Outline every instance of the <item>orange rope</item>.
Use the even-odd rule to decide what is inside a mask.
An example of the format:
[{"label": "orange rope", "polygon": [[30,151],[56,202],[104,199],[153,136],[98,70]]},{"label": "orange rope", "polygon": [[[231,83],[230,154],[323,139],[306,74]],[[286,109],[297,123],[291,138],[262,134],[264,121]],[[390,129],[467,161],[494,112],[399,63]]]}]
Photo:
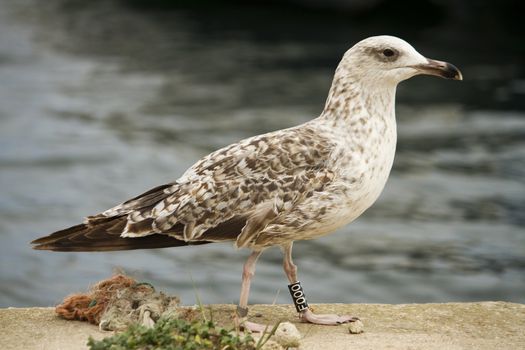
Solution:
[{"label": "orange rope", "polygon": [[109,303],[115,296],[117,292],[123,289],[136,286],[140,288],[145,286],[137,284],[135,280],[123,275],[119,274],[102,281],[93,286],[89,292],[84,294],[74,294],[66,297],[60,305],[56,306],[55,310],[58,315],[69,320],[76,320],[87,321],[93,324],[99,324],[101,318]]}]

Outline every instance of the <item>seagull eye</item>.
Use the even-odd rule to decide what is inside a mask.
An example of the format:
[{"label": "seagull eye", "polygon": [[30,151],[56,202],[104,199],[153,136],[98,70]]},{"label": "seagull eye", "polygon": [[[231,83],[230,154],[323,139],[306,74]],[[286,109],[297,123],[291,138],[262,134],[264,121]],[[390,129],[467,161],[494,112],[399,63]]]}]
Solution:
[{"label": "seagull eye", "polygon": [[383,50],[383,55],[386,57],[390,57],[394,56],[395,52],[391,49],[387,49]]}]

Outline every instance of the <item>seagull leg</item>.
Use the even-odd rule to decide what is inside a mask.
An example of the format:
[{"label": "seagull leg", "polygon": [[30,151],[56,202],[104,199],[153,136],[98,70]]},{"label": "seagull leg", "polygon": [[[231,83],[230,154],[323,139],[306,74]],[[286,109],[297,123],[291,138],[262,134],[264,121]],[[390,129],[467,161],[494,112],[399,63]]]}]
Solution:
[{"label": "seagull leg", "polygon": [[241,292],[239,304],[236,311],[235,323],[242,328],[247,329],[253,332],[264,332],[267,327],[259,324],[247,321],[248,307],[248,300],[250,288],[251,280],[255,273],[255,267],[257,260],[263,251],[253,251],[245,263],[243,268],[242,281]]},{"label": "seagull leg", "polygon": [[[307,305],[302,288],[298,282],[297,275],[297,267],[292,260],[292,252],[293,242],[283,246],[284,257],[283,264],[284,270],[289,280],[291,289],[290,290],[300,317],[301,321],[315,324],[326,325],[337,325],[342,323],[353,322],[359,319],[353,316],[341,316],[334,314],[314,314]],[[296,299],[296,294],[291,291],[294,290],[298,292],[299,298]],[[298,305],[297,301],[301,300],[302,298],[302,305]]]}]

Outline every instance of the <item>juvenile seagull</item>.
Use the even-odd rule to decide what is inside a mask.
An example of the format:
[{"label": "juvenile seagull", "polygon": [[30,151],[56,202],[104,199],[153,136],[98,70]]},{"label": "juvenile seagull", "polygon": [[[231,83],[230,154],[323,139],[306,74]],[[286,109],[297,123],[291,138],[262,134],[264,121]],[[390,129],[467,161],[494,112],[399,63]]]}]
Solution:
[{"label": "juvenile seagull", "polygon": [[[293,241],[311,239],[325,235],[354,220],[375,202],[385,185],[393,163],[396,145],[395,96],[397,83],[419,74],[434,75],[449,79],[462,80],[461,72],[452,64],[425,58],[404,40],[390,36],[374,36],[361,41],[346,52],[336,70],[324,109],[319,117],[298,126],[249,138],[216,151],[200,160],[175,181],[155,188],[99,214],[87,217],[83,223],[32,241],[35,249],[59,251],[107,251],[171,247],[215,242],[232,241],[236,248],[248,248],[253,251],[244,265],[240,299],[236,319],[244,321],[247,315],[248,295],[257,260],[266,247],[280,246],[284,254],[283,267],[290,283],[289,288],[301,320],[317,324],[334,325],[355,320],[352,316],[324,315],[314,314],[308,306],[297,277],[297,269],[292,260]],[[244,322],[248,329],[261,330],[256,324]]]}]

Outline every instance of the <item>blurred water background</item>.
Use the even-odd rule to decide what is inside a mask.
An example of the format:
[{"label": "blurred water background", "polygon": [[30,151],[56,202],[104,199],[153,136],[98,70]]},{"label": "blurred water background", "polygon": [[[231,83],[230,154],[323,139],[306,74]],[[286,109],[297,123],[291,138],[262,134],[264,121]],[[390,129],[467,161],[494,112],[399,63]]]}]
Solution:
[{"label": "blurred water background", "polygon": [[[335,68],[345,49],[369,35],[390,34],[403,37],[428,57],[450,61],[462,69],[465,79],[462,83],[421,76],[400,85],[398,92],[399,147],[392,175],[378,203],[356,222],[325,238],[295,244],[295,259],[310,302],[344,302],[391,303],[499,300],[525,302],[525,32],[517,18],[524,8],[519,2],[393,1],[308,1],[264,2],[160,1],[0,0],[0,307],[53,305],[70,292],[80,291],[119,268],[166,291],[180,295],[184,304],[194,304],[196,289],[205,303],[236,303],[238,298],[242,265],[248,251],[236,251],[228,244],[156,250],[102,253],[58,253],[30,250],[29,240],[77,223],[86,215],[97,213],[152,187],[173,180],[200,157],[224,145],[252,135],[295,125],[320,114]],[[251,303],[289,302],[279,249],[271,249],[260,259],[250,298]]]}]

